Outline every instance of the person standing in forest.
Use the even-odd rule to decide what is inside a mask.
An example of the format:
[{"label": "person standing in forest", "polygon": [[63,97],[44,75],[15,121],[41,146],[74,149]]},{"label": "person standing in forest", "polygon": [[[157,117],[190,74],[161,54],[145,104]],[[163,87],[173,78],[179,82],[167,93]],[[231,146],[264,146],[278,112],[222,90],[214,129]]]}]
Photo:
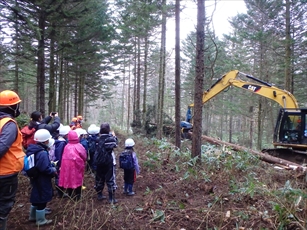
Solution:
[{"label": "person standing in forest", "polygon": [[114,133],[115,132],[111,133],[110,126],[108,123],[102,123],[100,127],[100,135],[94,158],[94,164],[96,168],[95,187],[97,194],[97,200],[107,199],[102,193],[105,183],[107,184],[109,196],[109,202],[114,204],[118,202],[115,198],[115,191],[117,187],[115,179],[115,164],[116,166],[115,159],[113,149],[117,147],[118,140]]},{"label": "person standing in forest", "polygon": [[18,95],[14,92],[9,90],[4,91],[0,92],[0,230],[5,230],[6,228],[8,216],[14,204],[18,185],[18,174],[23,168],[24,163],[23,161],[25,155],[22,148],[22,136],[15,119],[16,117],[20,116],[19,105],[21,101]]},{"label": "person standing in forest", "polygon": [[68,142],[68,134],[71,129],[70,128],[67,124],[66,126],[61,126],[59,130],[59,136],[55,141],[55,145],[54,143],[55,149],[55,157],[57,173],[58,174],[56,178],[55,179],[55,185],[57,192],[57,194],[59,198],[63,198],[64,195],[63,190],[64,189],[59,186],[59,180],[61,163],[62,155],[65,147]]},{"label": "person standing in forest", "polygon": [[[52,136],[56,135],[57,130],[60,126],[60,118],[58,117],[58,113],[50,113],[50,115],[45,117],[43,120],[42,115],[42,113],[38,111],[33,111],[30,116],[31,120],[28,125],[29,129],[35,128],[33,129],[37,130],[42,129],[47,129],[50,133]],[[53,123],[49,124],[51,121],[53,117]]]},{"label": "person standing in forest", "polygon": [[36,144],[32,144],[28,147],[26,152],[27,156],[34,154],[35,158],[35,166],[38,172],[37,176],[30,179],[32,187],[30,198],[31,203],[29,221],[36,221],[36,225],[39,226],[49,224],[53,221],[45,219],[46,211],[46,204],[52,200],[53,194],[52,177],[56,176],[57,174],[56,168],[52,166],[49,157],[48,151],[50,147],[54,142],[51,135],[49,131],[45,129],[40,129],[35,132],[34,137]]},{"label": "person standing in forest", "polygon": [[120,163],[119,161],[120,167],[124,169],[124,194],[129,195],[127,196],[132,196],[136,193],[133,192],[133,185],[136,179],[136,175],[140,175],[140,169],[137,156],[133,148],[134,148],[135,144],[134,140],[130,138],[128,138],[125,142],[125,149],[123,153],[120,155],[127,156],[129,157],[125,157],[126,161],[125,167],[120,160]]},{"label": "person standing in forest", "polygon": [[85,149],[80,142],[77,132],[74,130],[70,130],[68,134],[68,144],[64,148],[61,161],[61,171],[59,179],[59,186],[65,189],[67,193],[70,197],[76,201],[80,200],[85,168],[86,158],[87,160],[87,154]]}]

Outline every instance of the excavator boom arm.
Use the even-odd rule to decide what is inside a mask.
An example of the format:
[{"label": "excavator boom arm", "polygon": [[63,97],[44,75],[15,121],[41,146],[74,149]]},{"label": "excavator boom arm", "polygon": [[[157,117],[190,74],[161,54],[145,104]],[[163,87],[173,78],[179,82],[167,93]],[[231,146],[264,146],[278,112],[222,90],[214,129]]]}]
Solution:
[{"label": "excavator boom arm", "polygon": [[[254,77],[241,73],[237,69],[229,72],[216,81],[209,89],[205,91],[203,95],[202,102],[205,103],[224,90],[230,86],[234,86],[251,92],[262,96],[275,101],[283,108],[298,108],[298,103],[294,96],[289,92],[285,90],[280,89],[272,85]],[[253,80],[257,82],[257,83],[250,82],[241,80],[236,78],[241,74],[248,78]]]}]

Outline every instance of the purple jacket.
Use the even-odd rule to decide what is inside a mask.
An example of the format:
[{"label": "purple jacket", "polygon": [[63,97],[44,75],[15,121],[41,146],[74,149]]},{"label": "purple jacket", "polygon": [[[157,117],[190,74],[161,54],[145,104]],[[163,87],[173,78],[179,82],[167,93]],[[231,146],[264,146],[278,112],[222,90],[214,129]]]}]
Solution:
[{"label": "purple jacket", "polygon": [[68,143],[65,147],[62,156],[60,172],[59,185],[64,188],[70,188],[74,189],[78,187],[82,186],[84,174],[86,160],[87,156],[85,148],[79,143],[79,139],[77,133],[71,129],[68,134]]}]

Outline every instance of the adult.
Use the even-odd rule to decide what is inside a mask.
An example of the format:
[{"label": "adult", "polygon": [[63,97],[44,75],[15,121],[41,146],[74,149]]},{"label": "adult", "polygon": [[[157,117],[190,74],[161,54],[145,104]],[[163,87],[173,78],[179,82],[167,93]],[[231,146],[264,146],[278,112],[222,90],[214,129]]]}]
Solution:
[{"label": "adult", "polygon": [[8,216],[14,204],[18,185],[18,174],[23,168],[23,161],[25,155],[22,148],[22,136],[15,119],[16,117],[20,116],[19,105],[21,101],[18,95],[14,92],[9,90],[4,91],[0,92],[0,230],[6,230],[7,220]]},{"label": "adult", "polygon": [[[37,130],[41,129],[45,129],[49,131],[52,136],[56,135],[57,131],[60,126],[60,118],[58,117],[58,113],[50,113],[50,115],[45,117],[43,120],[42,115],[42,113],[38,111],[35,111],[31,113],[31,120],[28,126],[29,126],[29,129],[35,128]],[[49,124],[51,121],[53,117],[53,122],[50,124]]]}]

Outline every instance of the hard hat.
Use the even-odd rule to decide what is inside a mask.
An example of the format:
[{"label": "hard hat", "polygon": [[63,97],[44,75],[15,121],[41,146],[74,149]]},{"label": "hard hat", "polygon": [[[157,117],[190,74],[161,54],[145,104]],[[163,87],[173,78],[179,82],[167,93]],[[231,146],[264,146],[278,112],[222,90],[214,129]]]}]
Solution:
[{"label": "hard hat", "polygon": [[90,125],[88,128],[88,134],[92,135],[97,134],[99,133],[100,129],[100,128],[95,125]]},{"label": "hard hat", "polygon": [[82,128],[82,134],[84,135],[88,134],[86,130]]},{"label": "hard hat", "polygon": [[72,122],[76,122],[77,120],[77,118],[75,116],[73,119],[72,117]]},{"label": "hard hat", "polygon": [[125,143],[125,147],[133,147],[135,144],[134,140],[130,138],[126,140]]},{"label": "hard hat", "polygon": [[9,90],[5,90],[1,92],[0,93],[0,106],[9,106],[17,104],[21,102],[21,101],[18,95],[13,91]]},{"label": "hard hat", "polygon": [[63,128],[63,124],[61,122],[60,125],[57,130],[59,131],[61,128],[62,126]]},{"label": "hard hat", "polygon": [[51,138],[52,138],[51,134],[50,133],[47,129],[40,129],[36,131],[34,135],[34,141],[39,142],[44,142],[50,139]]},{"label": "hard hat", "polygon": [[74,130],[77,134],[79,138],[83,133],[82,128],[77,128]]},{"label": "hard hat", "polygon": [[83,119],[81,115],[78,115],[77,118],[78,120],[82,120]]},{"label": "hard hat", "polygon": [[62,137],[63,136],[67,135],[68,133],[71,129],[68,125],[66,125],[61,127],[60,126],[59,133]]}]

